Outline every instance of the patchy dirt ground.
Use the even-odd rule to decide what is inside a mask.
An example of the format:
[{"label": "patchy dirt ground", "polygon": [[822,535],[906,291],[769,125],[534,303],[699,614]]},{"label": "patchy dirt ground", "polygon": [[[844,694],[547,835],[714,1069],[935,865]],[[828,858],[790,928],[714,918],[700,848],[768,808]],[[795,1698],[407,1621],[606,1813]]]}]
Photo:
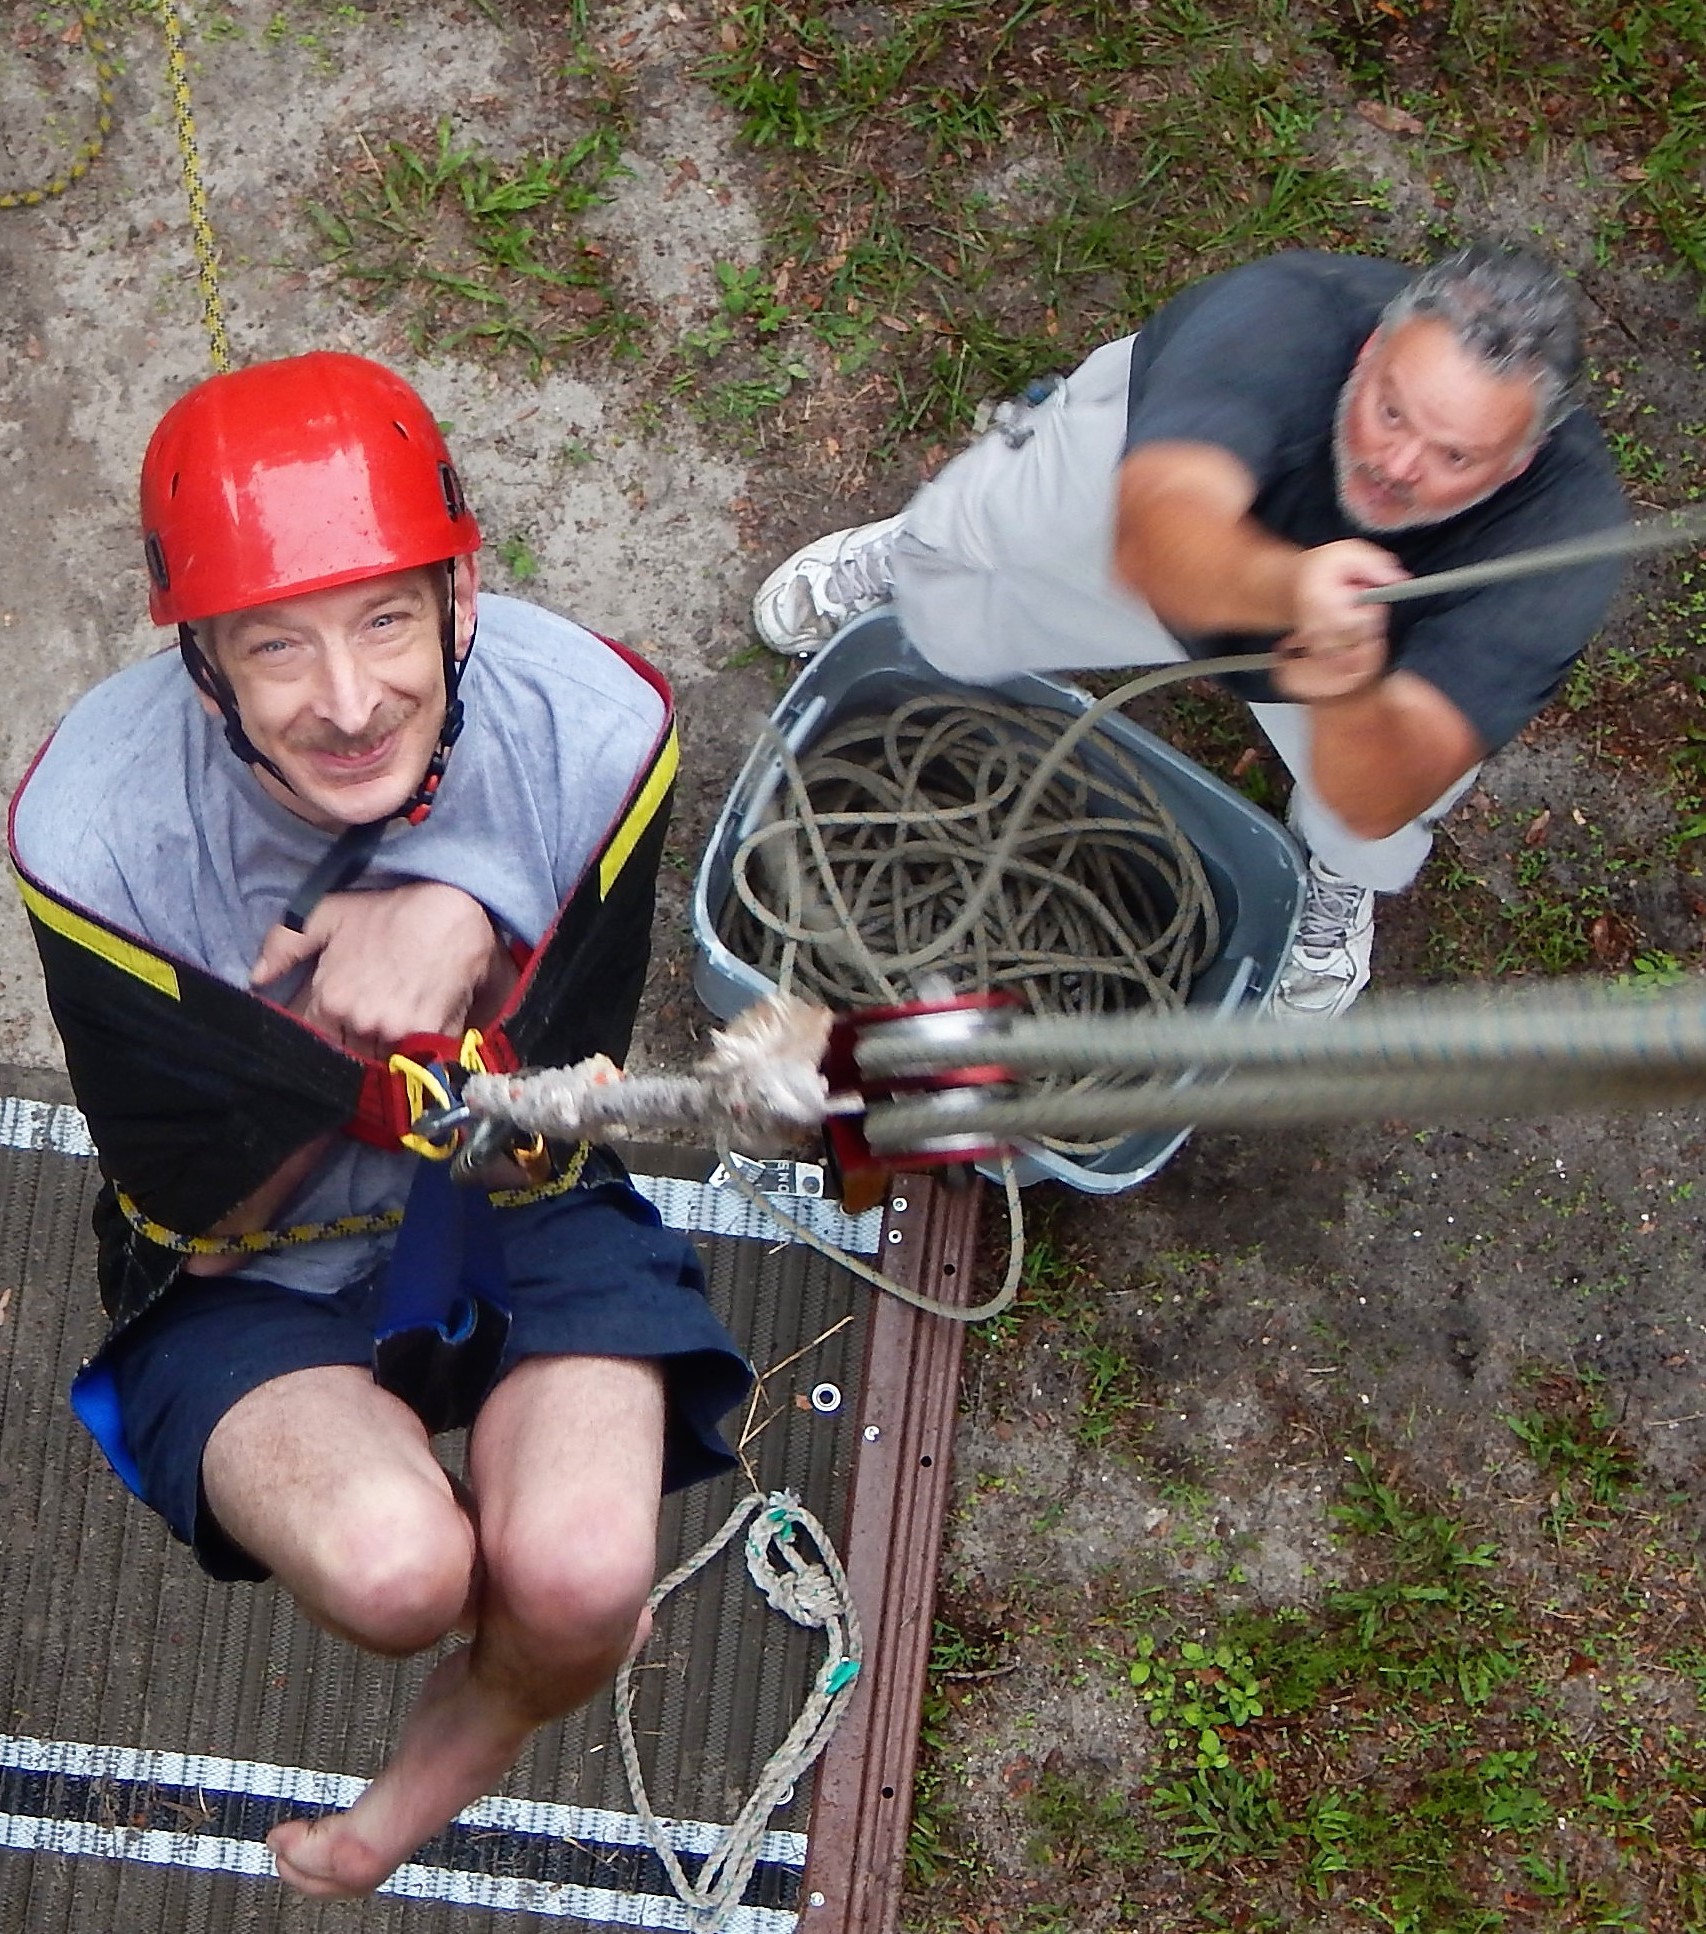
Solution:
[{"label": "patchy dirt ground", "polygon": [[[915,1848],[911,1920],[920,1929],[1691,1927],[1706,1924],[1699,1589],[1702,1447],[1699,1118],[1650,1118],[1199,1138],[1149,1186],[1116,1201],[1034,1190],[1032,1262],[1019,1312],[972,1348]],[[650,652],[677,685],[686,753],[640,1053],[676,1061],[704,1025],[689,985],[688,887],[713,816],[786,671],[747,644],[745,603],[766,566],[802,536],[894,507],[957,437],[981,372],[1027,373],[1153,289],[1100,268],[1060,302],[949,330],[980,242],[918,241],[903,220],[932,168],[967,167],[966,223],[1039,220],[1062,196],[1022,115],[932,151],[898,91],[893,153],[878,167],[864,123],[838,122],[818,162],[741,138],[806,101],[741,51],[793,17],[698,4],[204,7],[191,21],[197,127],[238,359],[337,345],[395,362],[449,424],[487,534],[489,576]],[[207,364],[159,42],[145,9],[110,5],[116,127],[90,178],[43,206],[2,211],[0,639],[11,681],[0,746],[6,788],[75,693],[160,642],[145,622],[132,493],[147,429]],[[1700,965],[1706,902],[1692,862],[1706,814],[1694,565],[1633,572],[1613,625],[1557,706],[1491,764],[1416,892],[1384,914],[1376,966],[1388,981],[1597,968],[1656,978]],[[1668,506],[1699,491],[1699,289],[1647,215],[1617,219],[1625,152],[1469,139],[1414,92],[1443,85],[1428,7],[1347,5],[1287,86],[1309,129],[1259,123],[1356,188],[1325,233],[1409,252],[1443,229],[1538,230],[1581,275],[1601,410],[1637,500]],[[42,181],[93,124],[93,72],[71,10],[16,7],[0,25],[0,173]],[[847,259],[801,245],[801,221],[850,236],[848,201],[897,193],[895,252],[915,247],[932,293],[896,316],[844,293]],[[26,1092],[57,1093],[60,1064],[20,914],[0,909],[0,1054]],[[1151,720],[1252,789],[1266,773],[1233,706],[1200,693]],[[1135,70],[1102,107],[1111,151],[1164,100]],[[828,9],[835,46],[873,44],[895,10]],[[516,186],[548,158],[560,234]],[[1246,35],[1246,82],[1270,85],[1274,45]],[[1217,259],[1262,245],[1260,230],[1224,228]],[[1437,1825],[1429,1847],[1400,1831],[1403,1811]],[[819,76],[832,57],[806,38],[798,72]]]}]

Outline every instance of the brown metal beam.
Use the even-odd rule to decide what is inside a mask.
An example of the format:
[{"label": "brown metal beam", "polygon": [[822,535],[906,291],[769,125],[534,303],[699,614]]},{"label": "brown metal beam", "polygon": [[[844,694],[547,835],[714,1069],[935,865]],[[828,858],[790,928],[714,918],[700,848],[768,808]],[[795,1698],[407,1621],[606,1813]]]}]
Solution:
[{"label": "brown metal beam", "polygon": [[[860,1420],[860,1439],[843,1559],[865,1634],[861,1691],[818,1767],[800,1914],[801,1934],[894,1934],[898,1918],[942,1532],[949,1493],[964,1327],[879,1293],[870,1328]],[[952,1188],[926,1176],[897,1176],[889,1190],[880,1265],[899,1281],[944,1302],[974,1301],[974,1263],[982,1188]]]}]

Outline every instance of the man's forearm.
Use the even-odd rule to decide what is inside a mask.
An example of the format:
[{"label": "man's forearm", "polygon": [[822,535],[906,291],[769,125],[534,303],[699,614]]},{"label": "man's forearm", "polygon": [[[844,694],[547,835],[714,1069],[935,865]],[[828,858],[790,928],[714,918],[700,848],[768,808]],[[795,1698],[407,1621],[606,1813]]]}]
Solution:
[{"label": "man's forearm", "polygon": [[1420,816],[1478,761],[1482,751],[1465,719],[1421,681],[1398,674],[1378,681],[1352,694],[1310,703],[1310,775],[1316,793],[1353,833],[1365,839],[1384,838]]},{"label": "man's forearm", "polygon": [[1144,600],[1169,628],[1187,634],[1288,632],[1297,622],[1295,589],[1300,550],[1275,536],[1244,512],[1235,468],[1210,460],[1178,461],[1166,468],[1129,459],[1121,474],[1114,571],[1124,586]]}]

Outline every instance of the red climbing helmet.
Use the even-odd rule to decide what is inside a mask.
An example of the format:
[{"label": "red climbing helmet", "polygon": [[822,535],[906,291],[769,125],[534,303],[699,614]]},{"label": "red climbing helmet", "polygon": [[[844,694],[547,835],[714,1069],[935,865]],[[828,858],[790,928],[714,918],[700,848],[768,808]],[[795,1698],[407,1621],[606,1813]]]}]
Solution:
[{"label": "red climbing helmet", "polygon": [[481,539],[436,421],[412,387],[384,367],[356,355],[318,351],[213,376],[170,407],[150,440],[141,471],[141,510],[153,619],[160,624],[183,624],[285,597],[471,554]]}]

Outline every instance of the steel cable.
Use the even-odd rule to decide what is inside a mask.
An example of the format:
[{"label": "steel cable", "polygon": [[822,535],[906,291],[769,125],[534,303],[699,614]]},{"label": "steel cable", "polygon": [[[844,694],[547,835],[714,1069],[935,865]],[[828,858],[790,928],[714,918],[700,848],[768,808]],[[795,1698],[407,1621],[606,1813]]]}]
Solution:
[{"label": "steel cable", "polygon": [[[877,1106],[866,1123],[873,1148],[907,1147],[920,1137],[951,1131],[1000,1137],[1043,1132],[1103,1133],[1376,1120],[1394,1115],[1430,1117],[1658,1106],[1706,1093],[1706,1005],[1697,985],[1651,993],[1601,985],[1504,992],[1490,1000],[1483,991],[1393,995],[1367,1002],[1326,1029],[1291,1028],[1266,1017],[1167,1016],[1149,1023],[1105,1022],[1092,1029],[1055,1018],[1016,1022],[1011,1039],[991,1030],[976,1049],[979,1060],[997,1061],[1015,1074],[1110,1069],[1143,1083],[1098,1093],[987,1100],[974,1093]],[[931,1072],[929,1055],[879,1035],[860,1046],[861,1071],[877,1079]]]}]

